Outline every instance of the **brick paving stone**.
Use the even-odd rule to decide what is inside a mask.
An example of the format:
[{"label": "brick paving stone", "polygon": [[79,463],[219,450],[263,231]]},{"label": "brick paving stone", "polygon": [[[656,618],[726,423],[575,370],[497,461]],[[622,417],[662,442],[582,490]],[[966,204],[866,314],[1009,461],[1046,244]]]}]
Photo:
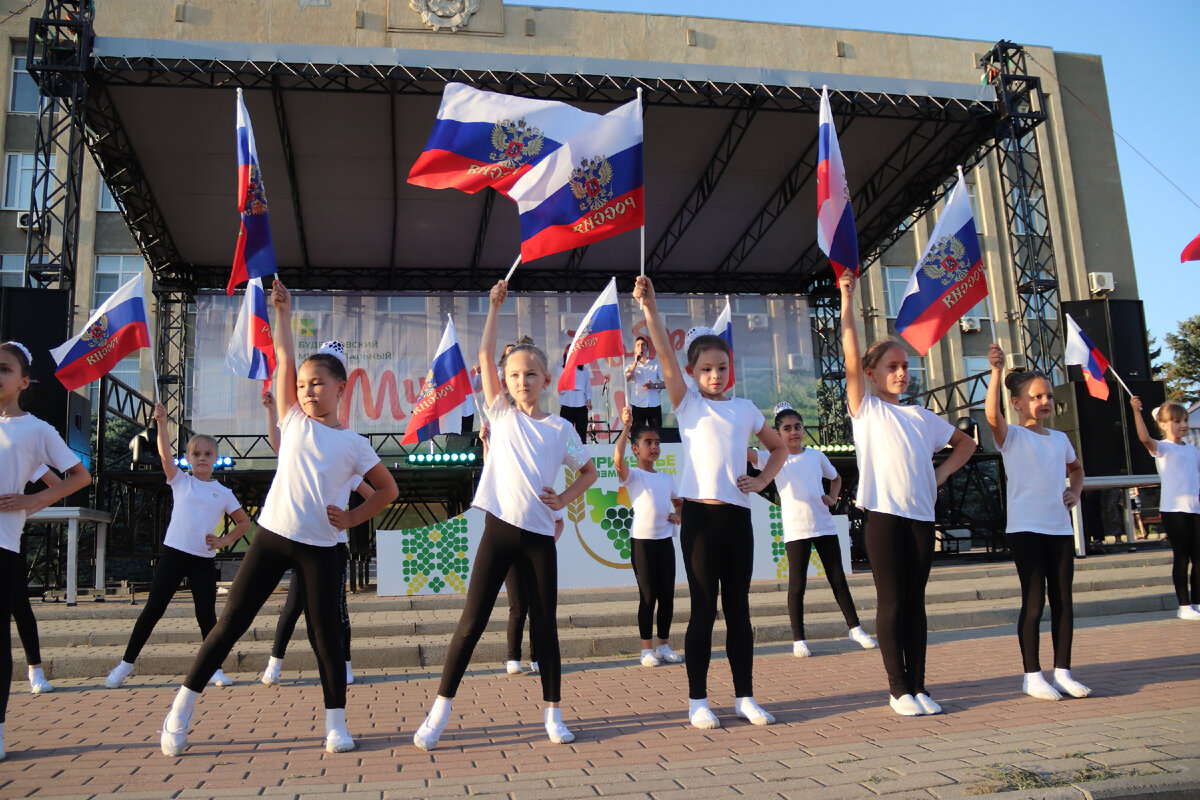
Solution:
[{"label": "brick paving stone", "polygon": [[860,783],[847,784],[835,786],[824,786],[801,780],[792,782],[781,782],[770,787],[782,797],[788,800],[842,800],[856,800],[856,798],[873,798],[878,794]]}]

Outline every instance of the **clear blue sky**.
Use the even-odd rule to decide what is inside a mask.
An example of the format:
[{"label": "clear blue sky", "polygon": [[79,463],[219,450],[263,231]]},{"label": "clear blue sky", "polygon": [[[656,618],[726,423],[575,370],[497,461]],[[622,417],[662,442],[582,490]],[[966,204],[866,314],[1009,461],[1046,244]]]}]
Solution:
[{"label": "clear blue sky", "polygon": [[[1200,27],[1199,0],[1144,0],[1140,2],[1053,0],[1044,3],[950,2],[935,0],[902,3],[874,0],[822,3],[799,0],[758,0],[751,2],[700,0],[550,0],[527,5],[715,17],[973,39],[993,42],[1002,39],[1064,51],[1099,55],[1103,58],[1114,128],[1196,201],[1200,204],[1200,60],[1196,37]],[[1200,312],[1200,262],[1178,263],[1181,250],[1200,230],[1200,210],[1118,139],[1117,148],[1138,281],[1151,334],[1159,338],[1175,330],[1179,321]]]}]

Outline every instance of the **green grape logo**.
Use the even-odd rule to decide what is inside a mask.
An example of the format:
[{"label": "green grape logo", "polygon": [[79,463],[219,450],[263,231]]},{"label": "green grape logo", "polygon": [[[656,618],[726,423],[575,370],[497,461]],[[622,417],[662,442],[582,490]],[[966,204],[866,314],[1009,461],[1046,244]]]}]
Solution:
[{"label": "green grape logo", "polygon": [[772,541],[772,555],[777,571],[777,579],[782,580],[788,578],[789,565],[783,533],[780,506],[773,504],[769,508],[770,520],[770,526]]},{"label": "green grape logo", "polygon": [[604,515],[601,521],[601,526],[616,552],[624,559],[629,559],[631,555],[630,532],[632,521],[632,510],[623,506],[614,506],[604,510]]},{"label": "green grape logo", "polygon": [[458,592],[465,592],[470,566],[468,555],[467,520],[460,516],[423,528],[410,530],[403,538],[404,561],[402,567],[402,574],[408,586],[409,595],[417,593],[426,586],[435,593],[439,593],[448,586]]}]

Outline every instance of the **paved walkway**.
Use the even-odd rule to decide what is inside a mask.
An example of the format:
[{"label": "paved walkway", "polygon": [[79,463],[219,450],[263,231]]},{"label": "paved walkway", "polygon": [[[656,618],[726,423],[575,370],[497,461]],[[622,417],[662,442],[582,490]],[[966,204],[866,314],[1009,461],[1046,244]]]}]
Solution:
[{"label": "paved walkway", "polygon": [[[1200,626],[1158,613],[1083,621],[1076,630],[1074,674],[1096,691],[1092,698],[1051,703],[1020,695],[1020,660],[1012,627],[940,632],[931,636],[929,686],[947,713],[934,717],[900,718],[885,708],[885,682],[879,655],[842,641],[815,642],[813,659],[799,660],[779,646],[759,648],[756,661],[756,698],[780,720],[776,726],[757,728],[734,718],[727,663],[714,660],[710,688],[713,705],[727,727],[706,733],[687,727],[685,667],[640,668],[629,660],[568,663],[564,680],[565,717],[579,738],[570,746],[550,744],[541,725],[539,681],[533,676],[510,677],[491,667],[468,674],[440,749],[426,754],[410,743],[436,688],[436,671],[416,669],[366,673],[350,689],[348,717],[360,749],[340,756],[323,753],[320,691],[311,675],[275,688],[243,681],[228,689],[208,689],[198,704],[189,751],[181,758],[166,758],[158,750],[158,729],[180,678],[133,677],[121,691],[96,688],[94,680],[62,680],[55,695],[13,694],[7,724],[8,757],[0,766],[0,796],[99,799],[239,797],[369,800],[427,797],[526,798],[634,797],[658,800],[736,797],[829,798],[875,797],[944,798],[981,795],[1010,786],[1027,787],[1004,798],[1200,797]],[[1067,788],[1030,788],[1081,774],[1095,779]],[[1043,662],[1048,661],[1049,637],[1044,635]]]}]

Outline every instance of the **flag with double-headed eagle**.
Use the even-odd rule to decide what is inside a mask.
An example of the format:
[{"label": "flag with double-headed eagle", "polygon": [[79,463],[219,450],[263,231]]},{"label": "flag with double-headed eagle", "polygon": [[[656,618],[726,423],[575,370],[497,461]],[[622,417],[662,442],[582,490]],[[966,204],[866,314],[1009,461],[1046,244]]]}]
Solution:
[{"label": "flag with double-headed eagle", "polygon": [[975,223],[961,166],[958,170],[958,180],[932,233],[927,247],[912,273],[896,318],[896,329],[923,357],[954,323],[987,297],[988,292]]},{"label": "flag with double-headed eagle", "polygon": [[435,189],[454,188],[472,194],[489,186],[506,195],[513,184],[536,164],[559,148],[566,140],[600,116],[558,101],[519,97],[476,89],[460,83],[447,83],[434,125],[424,149],[409,172],[407,181],[412,184]]},{"label": "flag with double-headed eagle", "polygon": [[830,105],[827,87],[823,87],[819,109],[818,186],[817,194],[818,204],[817,237],[819,248],[828,256],[836,277],[840,279],[842,272],[849,269],[856,276],[859,271],[858,244],[855,224],[848,185]]},{"label": "flag with double-headed eagle", "polygon": [[475,413],[471,382],[452,318],[448,317],[447,324],[418,399],[412,410],[401,444],[417,444],[441,433],[460,431],[463,414]]},{"label": "flag with double-headed eagle", "polygon": [[272,375],[276,367],[276,360],[265,292],[261,278],[251,278],[248,283],[234,331],[227,349],[225,360],[225,371],[240,377],[263,381],[262,393],[266,393],[270,389]]},{"label": "flag with double-headed eagle", "polygon": [[102,377],[111,371],[121,359],[140,348],[151,347],[151,341],[142,278],[140,272],[119,288],[91,315],[81,332],[50,352],[57,365],[55,375],[69,392]]},{"label": "flag with double-headed eagle", "polygon": [[277,269],[269,218],[266,193],[250,118],[244,102],[243,91],[239,88],[237,92],[237,124],[236,128],[238,168],[238,205],[241,221],[227,294],[232,295],[236,287],[252,278],[266,278],[276,273]]},{"label": "flag with double-headed eagle", "polygon": [[615,279],[611,277],[609,282],[586,314],[569,346],[557,387],[560,392],[576,389],[576,376],[578,367],[606,357],[624,358],[624,350]]},{"label": "flag with double-headed eagle", "polygon": [[509,194],[518,204],[521,228],[521,258],[524,262],[597,242],[640,227],[644,224],[643,181],[643,128],[641,102],[635,99],[600,117],[535,166],[511,187]]}]

